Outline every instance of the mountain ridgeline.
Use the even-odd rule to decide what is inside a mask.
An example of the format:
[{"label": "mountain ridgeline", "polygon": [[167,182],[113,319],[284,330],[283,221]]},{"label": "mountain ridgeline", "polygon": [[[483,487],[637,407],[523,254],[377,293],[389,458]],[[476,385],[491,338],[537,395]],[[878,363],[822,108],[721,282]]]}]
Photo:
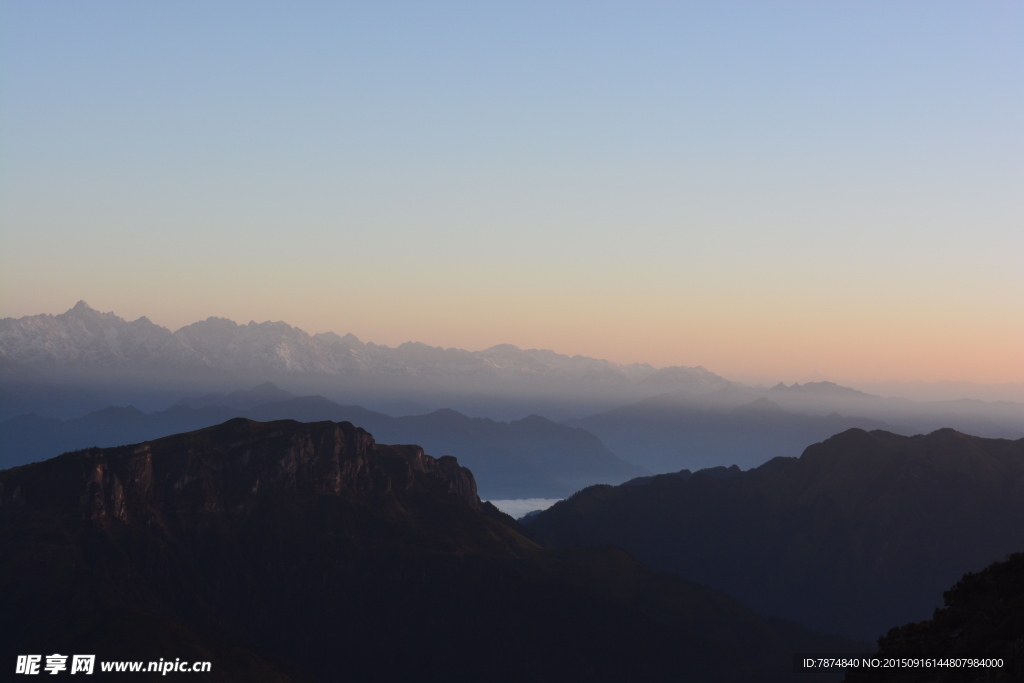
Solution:
[{"label": "mountain ridgeline", "polygon": [[80,302],[64,314],[0,318],[0,420],[31,413],[51,418],[72,419],[109,406],[135,405],[145,412],[160,411],[185,396],[219,394],[272,381],[296,395],[322,395],[343,405],[355,404],[390,415],[413,415],[449,408],[467,415],[508,421],[536,413],[554,421],[587,420],[570,424],[596,433],[617,456],[655,471],[733,464],[750,467],[776,455],[789,455],[818,440],[851,427],[915,434],[946,427],[990,438],[1024,437],[1024,402],[943,401],[919,402],[876,396],[828,382],[760,387],[745,386],[700,367],[656,367],[642,363],[628,364],[502,344],[478,352],[409,342],[393,347],[361,341],[351,334],[309,333],[283,322],[239,323],[214,317],[171,331],[144,318],[128,321]]},{"label": "mountain ridgeline", "polygon": [[668,391],[686,388],[702,391],[733,385],[705,368],[672,367],[659,369],[647,364],[619,364],[600,359],[559,354],[549,350],[521,349],[506,343],[481,351],[434,347],[413,341],[394,347],[362,342],[352,334],[311,334],[282,322],[238,324],[224,318],[210,318],[172,331],[143,318],[132,321],[94,310],[82,301],[63,314],[0,319],[0,380],[10,390],[0,395],[0,418],[26,413],[68,418],[111,405],[135,404],[147,411],[165,406],[185,395],[210,392],[273,381],[301,394],[322,394],[344,403],[357,403],[391,414],[408,414],[446,408],[503,419],[537,413],[556,419],[586,414]]},{"label": "mountain ridgeline", "polygon": [[664,475],[624,485],[591,487],[529,519],[529,530],[538,538],[557,545],[618,546],[651,567],[717,588],[759,611],[792,619],[826,631],[872,640],[895,624],[925,618],[937,607],[943,590],[963,575],[1024,548],[1024,439],[1015,441],[977,438],[946,429],[909,438],[886,432],[852,429],[807,448],[800,458],[778,458],[749,471],[719,469],[680,476]]},{"label": "mountain ridgeline", "polygon": [[0,647],[4,663],[23,653],[97,653],[101,659],[153,660],[158,657],[213,661],[211,681],[456,680],[637,680],[756,681],[789,680],[792,651],[839,651],[864,647],[789,623],[762,618],[711,589],[650,571],[617,549],[549,549],[521,535],[513,521],[477,497],[473,475],[450,457],[432,458],[415,446],[383,446],[349,423],[254,422],[236,418],[218,426],[131,446],[87,450],[0,472],[0,592],[5,598]]}]

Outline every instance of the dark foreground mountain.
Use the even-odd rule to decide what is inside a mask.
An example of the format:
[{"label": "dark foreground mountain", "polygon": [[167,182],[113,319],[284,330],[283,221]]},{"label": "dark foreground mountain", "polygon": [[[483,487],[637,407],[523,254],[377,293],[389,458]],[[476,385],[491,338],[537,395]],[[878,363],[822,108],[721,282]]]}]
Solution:
[{"label": "dark foreground mountain", "polygon": [[783,616],[824,630],[872,639],[891,625],[927,617],[937,605],[938,595],[966,571],[976,570],[1024,546],[1024,441],[982,439],[947,430],[911,437],[852,429],[806,449],[801,458],[778,458],[745,473],[721,469],[687,476],[656,476],[646,484],[591,487],[529,519],[533,535],[559,545],[617,545],[652,567],[718,588],[761,612]]},{"label": "dark foreground mountain", "polygon": [[0,472],[0,664],[10,668],[18,654],[96,654],[99,660],[210,660],[214,667],[208,681],[391,680],[681,680],[764,681],[788,679],[792,651],[834,651],[850,644],[786,623],[761,618],[713,590],[649,571],[616,549],[545,549],[516,532],[515,523],[478,499],[472,474],[453,458],[434,459],[415,446],[377,446],[367,432],[345,423],[253,422],[238,418],[216,427],[133,446],[70,453],[44,462]]},{"label": "dark foreground mountain", "polygon": [[[0,422],[0,469],[51,458],[63,452],[95,446],[104,447],[134,443],[211,426],[237,416],[263,421],[290,419],[301,421],[348,421],[362,426],[386,443],[418,443],[431,453],[453,455],[473,470],[482,496],[493,499],[524,498],[561,498],[594,483],[618,483],[645,473],[643,468],[620,460],[593,435],[582,429],[565,426],[535,415],[510,422],[468,417],[453,410],[439,410],[428,414],[396,418],[357,406],[343,406],[319,396],[293,397],[274,386],[267,384],[245,392],[203,398],[197,407],[180,404],[159,412],[145,413],[133,407],[103,409],[79,418],[63,421],[31,415],[20,416]],[[216,405],[217,399],[232,405]]]},{"label": "dark foreground mountain", "polygon": [[932,619],[895,628],[880,639],[877,657],[926,658],[938,659],[963,658],[1001,661],[999,666],[967,667],[936,667],[881,671],[852,670],[845,680],[851,683],[864,681],[958,683],[1009,683],[1024,680],[1024,554],[1018,553],[979,572],[966,574],[953,588],[944,594],[945,608],[936,611]]}]

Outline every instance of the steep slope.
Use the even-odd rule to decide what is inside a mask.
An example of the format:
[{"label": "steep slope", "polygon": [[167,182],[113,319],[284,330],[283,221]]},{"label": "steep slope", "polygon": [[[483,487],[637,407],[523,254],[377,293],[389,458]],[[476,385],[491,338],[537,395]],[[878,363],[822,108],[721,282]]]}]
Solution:
[{"label": "steep slope", "polygon": [[789,624],[766,621],[709,589],[652,573],[615,549],[550,551],[521,536],[508,519],[478,499],[472,474],[451,458],[432,459],[416,446],[377,446],[368,433],[344,423],[253,422],[239,418],[212,428],[132,446],[69,453],[49,461],[0,472],[0,595],[6,596],[0,631],[3,662],[24,653],[96,653],[101,660],[176,658],[213,661],[213,680],[424,680],[706,680],[787,680],[791,652],[849,646]]},{"label": "steep slope", "polygon": [[762,612],[783,616],[823,629],[869,639],[892,624],[928,616],[942,590],[966,571],[977,569],[1024,545],[1024,441],[985,440],[948,430],[912,437],[853,429],[807,448],[800,458],[777,458],[753,470],[726,477],[699,472],[690,476],[658,476],[643,485],[591,487],[531,518],[529,529],[539,538],[558,544],[617,545],[651,566],[718,588]]}]

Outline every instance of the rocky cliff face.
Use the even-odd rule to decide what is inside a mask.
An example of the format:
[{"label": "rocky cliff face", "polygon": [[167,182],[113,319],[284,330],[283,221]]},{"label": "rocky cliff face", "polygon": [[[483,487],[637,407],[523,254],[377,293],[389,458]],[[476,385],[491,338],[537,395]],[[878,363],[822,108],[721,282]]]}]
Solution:
[{"label": "rocky cliff face", "polygon": [[259,423],[240,418],[209,429],[137,445],[110,449],[91,449],[46,462],[0,482],[0,504],[11,509],[45,504],[96,521],[116,518],[124,522],[143,520],[165,523],[170,516],[200,510],[205,513],[240,513],[253,510],[261,497],[295,494],[306,496],[339,496],[345,493],[390,494],[418,487],[444,491],[474,510],[481,507],[472,473],[448,456],[435,460],[416,446],[378,446],[368,433],[347,423]]}]

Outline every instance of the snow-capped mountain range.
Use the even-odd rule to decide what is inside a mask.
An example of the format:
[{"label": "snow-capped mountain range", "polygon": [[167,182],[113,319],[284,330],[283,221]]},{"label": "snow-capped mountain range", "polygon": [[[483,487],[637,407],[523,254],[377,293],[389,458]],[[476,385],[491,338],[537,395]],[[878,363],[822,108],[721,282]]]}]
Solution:
[{"label": "snow-capped mountain range", "polygon": [[173,332],[143,317],[129,322],[110,312],[99,312],[80,300],[73,308],[61,314],[0,319],[0,356],[5,362],[41,369],[145,369],[158,368],[190,370],[214,369],[249,373],[260,372],[372,377],[525,380],[544,383],[569,381],[608,386],[644,385],[660,389],[686,387],[695,391],[711,391],[735,384],[701,367],[672,367],[659,369],[647,364],[624,365],[578,355],[569,357],[549,350],[525,350],[506,344],[479,351],[434,347],[412,341],[395,347],[362,342],[352,334],[321,333],[313,335],[283,322],[237,324],[231,320],[211,317]]}]

